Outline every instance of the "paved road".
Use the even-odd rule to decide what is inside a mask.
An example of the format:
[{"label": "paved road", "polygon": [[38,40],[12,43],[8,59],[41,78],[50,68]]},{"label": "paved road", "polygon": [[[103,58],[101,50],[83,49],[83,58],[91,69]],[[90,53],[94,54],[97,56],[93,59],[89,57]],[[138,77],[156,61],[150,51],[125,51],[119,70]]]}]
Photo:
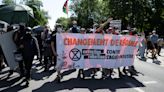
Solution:
[{"label": "paved road", "polygon": [[[32,72],[32,79],[30,83],[29,87],[24,87],[24,82],[21,81],[24,79],[19,79],[19,74],[15,73],[8,79],[6,79],[7,74],[7,68],[3,70],[4,71],[0,73],[0,91],[5,92],[163,92],[164,88],[164,50],[162,50],[162,56],[158,57],[158,60],[153,61],[150,59],[148,57],[146,61],[142,61],[137,58],[135,60],[135,67],[138,72],[140,72],[137,76],[131,77],[125,76],[122,78],[118,78],[117,74],[117,70],[115,76],[112,76],[113,79],[107,79],[103,80],[99,79],[101,75],[99,71],[98,74],[97,79],[91,79],[88,78],[84,80],[79,78],[77,78],[77,75],[78,71],[65,71],[64,74],[65,75],[63,79],[62,78],[62,83],[57,83],[55,79],[56,77],[56,73],[54,73],[53,69],[49,69],[52,71],[48,72],[43,72],[42,66],[38,66],[38,62],[35,61]],[[90,71],[88,70],[89,71],[85,71],[87,77]]]}]

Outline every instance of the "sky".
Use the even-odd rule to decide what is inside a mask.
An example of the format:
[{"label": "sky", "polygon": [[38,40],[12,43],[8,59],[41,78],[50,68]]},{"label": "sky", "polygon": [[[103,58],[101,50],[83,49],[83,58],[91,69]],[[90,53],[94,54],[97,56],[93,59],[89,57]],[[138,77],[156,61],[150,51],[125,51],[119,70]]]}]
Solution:
[{"label": "sky", "polygon": [[[62,11],[63,7],[63,6],[66,0],[42,0],[43,2],[43,9],[47,11],[48,11],[48,13],[51,18],[50,20],[49,18],[49,22],[48,25],[53,29],[54,26],[57,19],[61,17],[67,17],[67,14],[63,13],[63,9]],[[20,0],[13,0],[16,1],[18,4]],[[3,0],[0,0],[0,5],[2,1]],[[71,15],[70,13],[69,15]]]},{"label": "sky", "polygon": [[52,29],[54,27],[56,20],[60,17],[67,17],[67,14],[63,13],[63,6],[66,0],[43,0],[43,9],[47,11],[48,11],[48,13],[51,18],[50,20],[49,18],[49,25]]}]

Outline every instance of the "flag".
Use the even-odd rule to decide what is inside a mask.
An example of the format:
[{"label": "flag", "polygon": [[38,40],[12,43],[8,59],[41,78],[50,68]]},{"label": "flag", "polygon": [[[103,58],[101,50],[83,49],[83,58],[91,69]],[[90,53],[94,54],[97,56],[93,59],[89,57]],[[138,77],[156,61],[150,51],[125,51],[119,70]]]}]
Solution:
[{"label": "flag", "polygon": [[66,0],[66,1],[63,6],[63,12],[67,14],[68,14],[68,0]]}]

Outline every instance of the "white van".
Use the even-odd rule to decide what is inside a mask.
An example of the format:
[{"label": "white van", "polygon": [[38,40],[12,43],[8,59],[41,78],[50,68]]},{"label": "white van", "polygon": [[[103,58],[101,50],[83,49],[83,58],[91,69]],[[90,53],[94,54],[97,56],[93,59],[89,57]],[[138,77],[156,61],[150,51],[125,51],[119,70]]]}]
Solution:
[{"label": "white van", "polygon": [[0,32],[7,32],[7,28],[9,25],[9,24],[5,22],[0,20]]}]

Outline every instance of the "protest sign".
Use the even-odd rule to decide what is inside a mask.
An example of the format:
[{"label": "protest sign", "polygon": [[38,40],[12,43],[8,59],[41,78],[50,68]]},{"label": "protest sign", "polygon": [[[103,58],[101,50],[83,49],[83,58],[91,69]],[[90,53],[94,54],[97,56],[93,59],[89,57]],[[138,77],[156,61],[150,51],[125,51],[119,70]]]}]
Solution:
[{"label": "protest sign", "polygon": [[104,35],[100,34],[77,34],[65,33],[63,34],[57,34],[57,40],[56,38],[57,46],[57,54],[63,59],[58,59],[57,62],[62,62],[62,69],[73,69],[80,68],[78,69],[89,68],[117,68],[123,66],[129,66],[133,65],[134,59],[135,56],[137,51],[138,43],[140,41],[138,37],[125,35],[123,36],[119,35],[115,35],[105,34]]},{"label": "protest sign", "polygon": [[18,50],[16,48],[16,46],[13,41],[13,35],[14,31],[10,31],[12,32],[8,32],[0,35],[0,45],[4,54],[5,57],[10,68],[13,70],[18,66],[18,64],[15,60],[14,51]]},{"label": "protest sign", "polygon": [[121,20],[112,20],[110,23],[110,27],[113,27],[118,28],[119,31],[121,31]]}]

